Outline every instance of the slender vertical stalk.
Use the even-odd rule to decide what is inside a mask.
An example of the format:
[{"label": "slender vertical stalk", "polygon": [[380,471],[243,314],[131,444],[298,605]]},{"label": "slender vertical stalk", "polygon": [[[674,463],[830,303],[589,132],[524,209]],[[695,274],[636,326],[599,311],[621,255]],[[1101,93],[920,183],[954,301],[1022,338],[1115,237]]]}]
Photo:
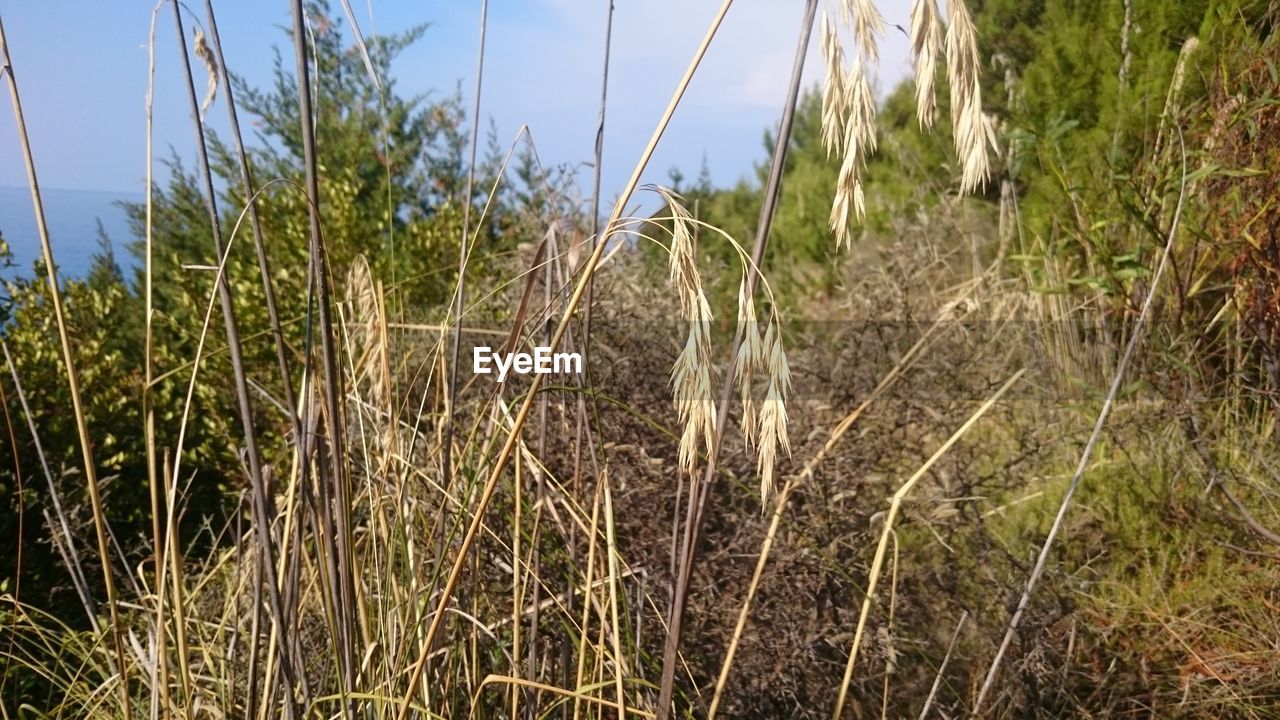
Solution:
[{"label": "slender vertical stalk", "polygon": [[[714,479],[733,392],[733,383],[726,381],[723,385],[715,418],[720,418],[701,482],[693,478],[690,488],[680,555],[680,564],[668,619],[668,634],[664,648],[663,667],[657,711],[657,720],[666,720],[670,715],[683,615],[696,549],[707,494]],[[803,73],[803,68],[817,9],[817,0],[807,0],[805,7],[792,72],[785,101],[752,251],[752,266],[761,269],[771,227],[776,210]],[[745,295],[748,299],[754,298],[758,272],[746,274]],[[735,334],[729,356],[731,365],[737,356],[743,338],[740,329]]]},{"label": "slender vertical stalk", "polygon": [[[296,411],[296,400],[291,380],[292,374],[278,313],[270,266],[265,249],[265,237],[256,203],[257,189],[242,138],[231,77],[223,52],[212,0],[205,0],[206,14],[212,48],[222,82],[232,138],[240,171],[242,190],[246,203],[262,285],[270,330],[275,344],[277,364],[281,379],[282,401],[287,413],[295,442],[300,442],[302,435],[301,422]],[[258,699],[256,666],[258,661],[257,645],[261,637],[256,630],[251,640],[251,648],[248,664],[247,718],[256,716],[255,705]],[[293,613],[289,605],[284,603],[284,625],[288,626]],[[254,616],[255,628],[261,617],[261,604],[256,602]],[[304,697],[310,694],[304,673],[300,678]],[[292,648],[287,638],[281,638],[282,642],[291,652]],[[257,556],[259,561],[268,562],[267,556],[261,553]],[[255,578],[260,578],[263,572],[259,569],[255,573]]]},{"label": "slender vertical stalk", "polygon": [[[419,655],[410,672],[409,679],[397,713],[397,720],[407,720],[414,689],[421,679],[436,637],[472,545],[479,531],[495,489],[519,441],[520,434],[546,375],[535,374],[482,490],[435,609]],[[697,49],[622,192],[616,201],[605,229],[607,234],[617,224],[656,148],[733,1],[724,0]],[[558,349],[581,302],[588,279],[597,269],[606,245],[598,242],[583,268],[583,275],[566,304],[564,313],[550,344],[549,351],[553,353]]]},{"label": "slender vertical stalk", "polygon": [[[599,223],[604,139],[614,6],[613,0],[606,0],[608,7],[606,15],[605,38],[599,110],[593,161],[593,185],[591,211],[591,232],[590,241],[594,250],[595,244],[606,242],[606,238],[599,237],[600,228]],[[583,360],[583,369],[589,378],[590,366],[589,357],[593,299],[594,275],[588,277],[586,290],[581,353]],[[582,444],[586,421],[585,401],[580,394],[577,413],[574,458],[575,480],[580,476]]]},{"label": "slender vertical stalk", "polygon": [[[607,5],[600,101],[594,151],[590,246],[593,251],[597,245],[605,244],[606,239],[600,237],[600,206],[604,139],[614,6],[613,0],[606,0]],[[583,437],[589,435],[586,393],[577,393],[576,398],[576,412],[573,463],[573,481],[575,489],[581,488]],[[590,386],[590,341],[593,301],[594,273],[587,276],[584,314],[582,328],[583,336],[581,350],[584,377],[579,376],[578,381]],[[530,665],[532,666],[537,633],[537,616],[535,612],[533,639],[530,644]],[[576,551],[576,528],[572,528],[568,543],[571,555]],[[572,593],[568,599],[571,614],[573,599]],[[579,704],[575,701],[575,716],[579,710]],[[597,460],[593,449],[592,461]],[[581,667],[579,667],[579,679],[581,679]]]},{"label": "slender vertical stalk", "polygon": [[[600,511],[602,503],[603,483],[597,483],[594,496],[588,538],[588,555],[584,577],[582,617],[580,625],[579,642],[577,648],[577,661],[576,680],[573,687],[580,688],[586,684],[585,668],[587,652],[587,639],[589,630],[592,604],[590,595],[593,586]],[[574,697],[573,716],[574,720],[579,720],[581,709],[581,698]],[[566,608],[566,614],[572,612],[572,606]],[[573,592],[567,594],[567,598],[573,598]]]},{"label": "slender vertical stalk", "polygon": [[[333,528],[337,576],[332,582],[337,586],[335,614],[343,699],[355,685],[356,663],[352,634],[354,630],[354,575],[349,512],[351,507],[344,455],[343,418],[340,400],[342,378],[338,367],[331,297],[320,216],[320,196],[310,69],[307,56],[306,32],[302,0],[291,0],[292,22],[303,156],[309,211],[311,281],[315,289],[324,380],[323,387],[328,427],[329,473],[324,473],[325,462],[320,462],[320,485],[324,486],[331,482],[335,491],[332,503],[324,502],[323,513],[337,512],[333,523],[325,522],[325,526]],[[347,700],[343,704],[348,717],[353,712]]]},{"label": "slender vertical stalk", "polygon": [[[1000,665],[1046,565],[1048,554],[1062,527],[1072,499],[1089,465],[1093,451],[1120,390],[1124,377],[1148,318],[1162,277],[1168,264],[1176,238],[1187,190],[1186,150],[1182,146],[1182,178],[1177,201],[1160,259],[1153,275],[1148,292],[1135,323],[1124,352],[1117,365],[1110,387],[1050,529],[990,667],[986,675],[973,708],[973,715],[977,715],[997,676]],[[1180,143],[1182,139],[1180,128],[1176,127]]]},{"label": "slender vertical stalk", "polygon": [[222,82],[233,143],[241,175],[242,190],[245,197],[264,294],[269,326],[275,346],[282,387],[282,403],[289,410],[288,417],[296,440],[301,434],[300,421],[296,411],[296,399],[291,380],[292,372],[286,349],[286,345],[278,313],[270,265],[266,254],[265,237],[256,201],[258,191],[243,142],[241,129],[238,120],[234,90],[223,53],[212,0],[205,0],[206,11],[212,48]]},{"label": "slender vertical stalk", "polygon": [[457,397],[457,378],[462,326],[462,318],[465,295],[465,274],[468,263],[472,198],[477,153],[488,12],[488,0],[482,0],[474,102],[470,146],[470,158],[463,202],[463,226],[459,251],[459,269],[453,305],[454,315],[448,373],[448,399],[445,410],[445,428],[443,448],[443,481],[446,491],[452,487],[452,448],[454,432],[454,408]]},{"label": "slender vertical stalk", "polygon": [[[255,417],[245,369],[230,283],[223,271],[217,278],[217,292],[223,316],[237,404],[244,433],[246,464],[249,476],[255,528],[266,567],[267,591],[275,623],[283,626],[283,616],[275,574],[269,503],[255,429]],[[184,33],[181,4],[175,2],[173,6],[178,48],[180,52],[195,134],[197,155],[210,225],[214,256],[222,261],[224,253],[217,199],[210,168],[202,116],[196,91]],[[282,668],[289,686],[293,686],[291,668],[284,656],[282,660]],[[285,704],[287,717],[294,717],[293,697],[289,692]],[[260,594],[252,600],[260,604],[263,599]]]},{"label": "slender vertical stalk", "polygon": [[[165,517],[165,532],[169,540],[170,551],[165,552],[166,566],[159,575],[160,579],[157,584],[163,586],[166,576],[172,587],[166,589],[172,593],[174,609],[174,631],[179,675],[185,703],[183,717],[193,717],[194,710],[193,674],[191,673],[189,647],[186,634],[186,620],[182,576],[183,554],[173,549],[176,545],[177,531],[176,519],[177,513],[173,511],[173,500],[176,490],[168,495],[168,512]],[[174,477],[171,455],[166,451],[163,461],[163,477],[168,478]]]},{"label": "slender vertical stalk", "polygon": [[[890,598],[886,628],[887,634],[891,643],[894,636],[894,623],[900,563],[900,548],[899,539],[895,530],[890,529],[890,534],[893,544],[890,591]],[[890,694],[890,683],[896,664],[893,659],[895,653],[891,644],[887,650],[886,668],[883,678],[881,706],[881,720],[887,719],[887,711]]]},{"label": "slender vertical stalk", "polygon": [[162,524],[169,505],[166,481],[160,474],[156,440],[154,399],[155,391],[154,347],[153,224],[154,200],[153,155],[156,23],[164,0],[158,0],[151,13],[147,46],[148,58],[147,92],[145,104],[146,124],[146,187],[144,241],[144,381],[142,397],[144,442],[152,510],[153,554],[153,569],[156,578],[155,587],[156,664],[159,681],[153,689],[153,718],[169,717],[168,636],[165,601],[166,589],[163,581],[168,544],[175,539],[167,531],[168,526]]},{"label": "slender vertical stalk", "polygon": [[[606,0],[608,7],[606,15],[605,37],[599,110],[593,160],[593,183],[591,221],[592,225],[591,238],[593,245],[607,240],[600,237],[599,217],[601,194],[603,156],[608,90],[609,70],[614,9],[614,0]],[[584,337],[582,350],[584,361],[589,350],[589,343],[592,312],[592,298],[594,282],[594,276],[589,276],[586,293],[583,329]]]},{"label": "slender vertical stalk", "polygon": [[[511,542],[512,554],[512,628],[511,675],[515,678],[520,678],[521,634],[523,596],[521,579],[524,571],[520,556],[522,548],[521,538],[522,530],[523,479],[521,457],[517,455],[514,467],[512,538]],[[511,689],[511,719],[519,718],[519,702],[520,688],[514,684]],[[533,552],[537,552],[536,545]]]},{"label": "slender vertical stalk", "polygon": [[945,654],[940,664],[930,691],[920,712],[917,720],[926,720],[929,711],[941,685],[946,668],[949,663],[963,627],[968,617],[968,610],[962,611],[962,613],[954,631]]},{"label": "slender vertical stalk", "polygon": [[122,718],[128,720],[131,716],[130,709],[128,659],[125,653],[118,608],[118,597],[112,570],[107,522],[79,385],[79,381],[62,303],[57,274],[40,191],[17,83],[2,20],[0,15],[0,73],[6,76],[14,112],[16,127],[22,150],[50,295],[50,301],[58,331],[85,474],[85,479],[89,492],[111,623],[113,648],[118,664],[118,687]]},{"label": "slender vertical stalk", "polygon": [[607,473],[596,481],[603,487],[607,541],[608,602],[612,627],[610,634],[612,641],[612,652],[614,659],[616,701],[620,720],[625,720],[626,714],[624,687],[624,675],[626,671],[626,665],[621,646],[621,638],[622,626],[619,620],[617,583],[619,574],[615,522],[609,478]]}]

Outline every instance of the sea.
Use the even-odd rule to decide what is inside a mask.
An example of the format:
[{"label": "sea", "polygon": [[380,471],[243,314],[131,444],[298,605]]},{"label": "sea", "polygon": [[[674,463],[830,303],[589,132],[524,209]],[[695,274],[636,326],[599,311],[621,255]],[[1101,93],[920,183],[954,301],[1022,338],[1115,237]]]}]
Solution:
[{"label": "sea", "polygon": [[[130,232],[127,216],[121,203],[142,201],[142,194],[51,188],[42,187],[41,192],[55,263],[62,278],[83,278],[88,272],[94,255],[101,251],[99,223],[110,243],[116,260],[128,277],[135,262],[127,251],[134,238]],[[12,265],[0,271],[5,278],[33,277],[35,264],[42,254],[30,193],[26,187],[0,187],[0,236],[7,242],[12,254]]]}]

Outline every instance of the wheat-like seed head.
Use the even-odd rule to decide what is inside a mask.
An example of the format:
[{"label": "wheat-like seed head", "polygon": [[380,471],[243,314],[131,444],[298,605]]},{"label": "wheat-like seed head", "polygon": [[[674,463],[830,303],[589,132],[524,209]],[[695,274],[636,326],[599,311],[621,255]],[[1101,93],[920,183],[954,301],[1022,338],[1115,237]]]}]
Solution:
[{"label": "wheat-like seed head", "polygon": [[[841,160],[829,224],[839,247],[851,244],[851,222],[865,218],[865,196],[861,175],[867,159],[876,150],[876,107],[868,75],[870,65],[878,62],[878,39],[886,24],[871,0],[839,0],[838,17],[850,28],[858,49],[847,72],[844,68],[844,52],[839,30],[828,11],[823,14],[820,37],[827,70],[822,96],[822,139],[828,154],[839,153]],[[988,147],[996,148],[993,121],[981,111],[980,69],[975,30],[964,0],[948,0],[948,27],[944,39],[936,0],[914,0],[911,10],[911,43],[915,62],[917,119],[922,128],[932,126],[936,109],[935,75],[938,57],[945,49],[951,98],[955,147],[962,169],[959,189],[964,193],[972,192],[989,178]]]},{"label": "wheat-like seed head", "polygon": [[951,0],[948,4],[949,21],[946,36],[946,48],[955,149],[962,166],[960,190],[964,193],[972,192],[989,177],[987,146],[993,133],[989,120],[982,113],[979,58],[975,31],[970,14],[962,0]]},{"label": "wheat-like seed head", "polygon": [[386,387],[382,384],[380,360],[378,352],[380,310],[378,306],[377,289],[366,258],[361,254],[352,263],[347,275],[346,290],[346,310],[348,314],[344,324],[348,341],[351,347],[352,384],[360,386],[368,379],[369,402],[379,407],[385,396]]},{"label": "wheat-like seed head", "polygon": [[758,445],[758,469],[762,503],[766,503],[775,491],[774,475],[779,449],[784,450],[789,457],[791,451],[787,429],[788,417],[785,404],[790,391],[791,379],[789,365],[783,348],[780,329],[775,315],[767,328],[763,344],[767,357],[766,366],[768,377],[768,388],[760,409],[757,435]]},{"label": "wheat-like seed head", "polygon": [[848,115],[845,124],[841,148],[843,155],[829,224],[839,246],[848,246],[851,241],[850,217],[855,216],[860,221],[865,215],[865,199],[861,177],[866,157],[876,150],[876,106],[863,59],[859,56],[853,62],[843,85],[847,92]]},{"label": "wheat-like seed head", "polygon": [[829,154],[834,150],[842,156],[829,225],[840,247],[851,243],[850,218],[855,215],[860,221],[866,212],[861,174],[867,156],[876,149],[876,107],[868,75],[868,66],[878,61],[878,36],[884,29],[884,20],[870,0],[841,0],[840,16],[847,23],[852,23],[858,50],[847,72],[843,66],[843,49],[838,31],[825,12],[822,24],[822,44],[827,63],[827,81],[824,87],[822,129],[824,143]]},{"label": "wheat-like seed head", "polygon": [[942,48],[942,37],[937,6],[935,0],[915,0],[912,7],[910,41],[915,62],[914,69],[916,92],[917,118],[921,128],[931,128],[936,114],[935,78],[938,53]]},{"label": "wheat-like seed head", "polygon": [[711,379],[710,322],[698,321],[691,323],[685,346],[677,359],[672,372],[672,383],[675,406],[683,427],[679,450],[679,464],[691,474],[696,470],[699,435],[708,451],[713,445],[717,419],[712,394]]},{"label": "wheat-like seed head", "polygon": [[822,52],[826,61],[826,81],[823,86],[822,95],[822,115],[821,128],[823,145],[829,157],[833,152],[840,153],[842,148],[845,118],[848,112],[849,92],[844,85],[845,78],[843,52],[837,32],[824,12],[820,30]]},{"label": "wheat-like seed head", "polygon": [[712,395],[712,365],[710,327],[712,315],[702,287],[701,278],[697,268],[692,227],[694,222],[679,196],[666,188],[656,187],[656,191],[665,201],[671,212],[672,230],[669,264],[669,283],[678,297],[682,319],[690,324],[685,345],[673,366],[671,378],[675,407],[683,428],[679,451],[679,464],[691,474],[696,470],[699,436],[709,451],[714,442],[717,415]]},{"label": "wheat-like seed head", "polygon": [[884,32],[885,24],[882,16],[871,0],[842,0],[842,16],[847,22],[851,22],[854,30],[854,35],[861,57],[872,63],[878,63],[878,38]]},{"label": "wheat-like seed head", "polygon": [[196,28],[194,32],[194,53],[203,65],[208,75],[208,82],[205,96],[200,107],[201,121],[215,98],[218,86],[218,66],[214,55],[201,28]]},{"label": "wheat-like seed head", "polygon": [[742,339],[735,362],[734,378],[739,388],[742,408],[742,426],[745,440],[748,446],[754,445],[756,421],[756,408],[752,393],[752,379],[755,373],[764,363],[764,347],[758,327],[753,299],[746,294],[746,276],[739,287],[738,333]]},{"label": "wheat-like seed head", "polygon": [[[374,279],[366,257],[360,255],[353,261],[347,276],[343,323],[351,359],[352,389],[360,395],[364,405],[378,412],[391,410],[390,349],[385,331],[386,319],[384,300],[380,284]],[[395,455],[398,442],[397,429],[394,423],[374,423],[379,451],[377,455],[384,466]]]},{"label": "wheat-like seed head", "polygon": [[[679,448],[679,463],[690,475],[696,470],[699,442],[709,453],[714,444],[718,418],[713,399],[713,359],[711,353],[711,314],[697,266],[692,228],[697,224],[684,206],[681,198],[669,189],[655,186],[654,190],[664,199],[671,213],[671,239],[669,265],[669,282],[679,301],[683,320],[689,323],[688,335],[672,369],[671,380],[675,409],[683,427]],[[770,316],[765,335],[761,339],[753,297],[747,292],[749,273],[759,273],[736,242],[725,236],[739,251],[744,274],[739,287],[737,329],[741,342],[734,358],[731,381],[737,383],[742,401],[744,434],[747,444],[757,446],[762,498],[766,502],[773,491],[773,477],[779,449],[790,453],[785,402],[790,391],[791,378],[776,311]],[[758,408],[752,395],[754,375],[762,371],[767,375],[767,391],[762,405]]]}]

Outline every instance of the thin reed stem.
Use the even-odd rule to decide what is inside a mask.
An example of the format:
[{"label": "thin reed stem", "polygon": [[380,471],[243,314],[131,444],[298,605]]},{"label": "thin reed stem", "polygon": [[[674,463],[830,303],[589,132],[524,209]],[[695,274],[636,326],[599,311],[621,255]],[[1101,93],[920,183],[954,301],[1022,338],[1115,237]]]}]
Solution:
[{"label": "thin reed stem", "polygon": [[[420,682],[434,642],[471,547],[482,523],[494,491],[519,440],[519,436],[545,376],[535,374],[477,502],[476,510],[464,536],[434,612],[418,659],[413,665],[396,720],[407,720],[414,687]],[[617,224],[627,203],[639,184],[639,180],[723,20],[734,0],[724,0],[707,31],[623,190],[613,208],[609,222],[605,224],[606,233]],[[559,347],[585,292],[588,278],[593,274],[603,255],[606,243],[597,243],[583,270],[583,276],[578,282],[550,344],[550,352],[554,353]]]},{"label": "thin reed stem", "polygon": [[445,432],[442,463],[445,489],[452,486],[452,460],[454,428],[453,416],[457,397],[457,380],[462,327],[463,306],[465,297],[465,277],[469,256],[469,240],[472,198],[477,156],[488,11],[488,0],[482,0],[477,58],[476,77],[470,144],[470,158],[463,202],[463,225],[459,251],[459,267],[454,299],[454,326],[452,332],[448,376],[448,398],[445,408]]},{"label": "thin reed stem", "polygon": [[[982,685],[972,711],[976,716],[993,685],[1001,663],[1047,563],[1048,554],[1062,527],[1070,504],[1088,466],[1094,449],[1119,393],[1126,371],[1141,337],[1162,277],[1168,264],[1176,238],[1187,189],[1186,148],[1182,145],[1182,173],[1178,198],[1162,252],[1140,312],[1136,319],[1124,353],[1117,366],[1109,389],[1048,534],[1042,546],[1022,594]],[[1174,126],[1178,131],[1178,140],[1182,142],[1181,128]]]},{"label": "thin reed stem", "polygon": [[[212,0],[205,0],[206,16],[217,71],[221,76],[233,144],[239,168],[243,195],[245,199],[264,296],[269,328],[275,345],[277,364],[281,379],[282,398],[295,442],[299,442],[302,435],[301,421],[297,414],[297,404],[291,378],[292,374],[278,312],[270,265],[266,254],[265,237],[256,201],[257,191],[239,123],[232,80],[224,55]],[[256,717],[258,645],[260,637],[257,627],[261,617],[261,603],[254,603],[254,628],[248,662],[247,717]],[[282,602],[283,625],[288,627],[289,621],[296,613],[288,603]],[[304,673],[297,677],[304,698],[309,698],[310,694],[307,679]],[[272,559],[268,553],[259,553],[257,562],[269,563]],[[280,669],[288,677],[294,673],[283,660]],[[255,571],[255,578],[260,578],[263,570],[259,569]],[[268,532],[269,528],[258,527],[257,532]]]},{"label": "thin reed stem", "polygon": [[[606,14],[604,51],[602,63],[601,89],[596,136],[594,146],[591,215],[591,232],[589,241],[593,250],[596,243],[606,243],[608,239],[599,237],[600,228],[599,221],[605,128],[614,8],[614,0],[606,0],[608,8]],[[588,277],[583,314],[581,352],[586,384],[590,385],[590,345],[593,304],[594,274]],[[586,421],[585,401],[580,395],[576,421],[574,459],[575,482],[580,476],[582,444]]]},{"label": "thin reed stem", "polygon": [[111,624],[113,649],[118,664],[116,680],[123,720],[131,718],[129,690],[129,662],[124,650],[123,633],[117,605],[119,600],[112,570],[107,521],[79,384],[79,377],[71,346],[45,213],[19,93],[16,76],[5,34],[2,16],[0,16],[0,73],[6,76],[14,112],[17,131],[22,150],[50,295],[50,301],[58,333],[82,458],[86,484],[89,492]]},{"label": "thin reed stem", "polygon": [[926,720],[929,711],[942,683],[943,677],[968,616],[968,610],[963,611],[950,640],[947,650],[937,671],[932,686],[919,715],[917,720]]},{"label": "thin reed stem", "polygon": [[[716,426],[701,483],[691,482],[680,551],[678,572],[667,623],[668,634],[664,646],[662,673],[657,713],[658,720],[666,720],[670,713],[683,616],[707,494],[714,479],[726,421],[733,394],[733,383],[726,381],[723,385],[715,417],[720,419]],[[805,59],[817,10],[817,0],[808,0],[805,6],[792,72],[783,109],[751,257],[751,265],[757,272],[746,272],[744,296],[749,303],[753,300],[780,191],[799,93]],[[731,363],[735,362],[743,341],[742,326],[736,331],[729,355]]]},{"label": "thin reed stem", "polygon": [[[344,711],[349,718],[353,711],[348,694],[355,688],[356,670],[356,652],[353,635],[355,627],[355,583],[351,542],[349,485],[344,455],[345,436],[341,399],[342,378],[338,365],[334,328],[332,301],[320,214],[320,196],[310,66],[307,56],[306,30],[302,0],[292,0],[291,6],[301,133],[309,215],[311,282],[315,288],[318,328],[324,376],[323,390],[328,430],[328,462],[319,461],[322,510],[319,520],[325,528],[333,531],[322,535],[333,542],[326,549],[332,570],[329,586],[336,602],[332,612],[340,672]],[[332,504],[327,496],[330,483],[334,492]]]},{"label": "thin reed stem", "polygon": [[153,156],[156,26],[159,14],[165,0],[157,0],[150,17],[147,48],[148,58],[147,92],[145,105],[146,123],[146,189],[144,229],[144,383],[142,397],[144,442],[152,513],[153,569],[156,578],[154,623],[156,636],[155,663],[159,680],[153,688],[152,701],[164,710],[163,716],[167,718],[170,705],[169,680],[168,635],[165,604],[166,590],[165,583],[159,580],[165,575],[167,547],[171,539],[163,520],[162,508],[166,511],[170,504],[167,495],[167,477],[160,476],[156,437],[155,412],[154,321],[153,244],[154,179]]},{"label": "thin reed stem", "polygon": [[[249,392],[231,287],[226,272],[219,272],[217,279],[217,293],[223,316],[237,404],[245,440],[245,460],[251,487],[251,503],[259,546],[266,572],[267,595],[274,622],[283,628],[284,618],[274,566],[274,545],[271,539],[271,501],[267,492],[260,453],[257,442],[254,409]],[[195,87],[182,21],[182,6],[175,2],[173,6],[178,46],[181,56],[195,134],[197,155],[209,219],[215,258],[223,259],[223,241],[216,194],[209,161],[202,114]],[[289,687],[293,687],[292,664],[282,657],[282,670]],[[286,694],[286,717],[295,717],[292,692]],[[261,586],[253,602],[262,603]],[[174,583],[181,579],[175,575]]]},{"label": "thin reed stem", "polygon": [[[605,20],[604,47],[602,63],[600,100],[594,150],[589,246],[592,251],[597,244],[607,244],[607,238],[600,238],[600,208],[604,141],[614,10],[614,0],[606,0],[607,8]],[[584,394],[578,393],[576,403],[573,460],[573,480],[575,488],[581,488],[583,440],[585,435],[591,439],[593,464],[597,462],[594,439],[590,437],[587,402]],[[587,277],[582,328],[581,354],[583,374],[575,377],[581,385],[591,386],[590,351],[593,308],[594,272]],[[534,636],[530,651],[530,666],[533,662],[533,649],[536,638],[537,616],[534,617]],[[571,535],[568,542],[571,554],[576,550],[576,537]],[[581,659],[579,659],[578,686],[581,686]],[[580,704],[575,700],[574,712],[576,716],[580,710]],[[596,411],[594,396],[591,401],[591,410]],[[570,275],[577,269],[570,266]]]}]

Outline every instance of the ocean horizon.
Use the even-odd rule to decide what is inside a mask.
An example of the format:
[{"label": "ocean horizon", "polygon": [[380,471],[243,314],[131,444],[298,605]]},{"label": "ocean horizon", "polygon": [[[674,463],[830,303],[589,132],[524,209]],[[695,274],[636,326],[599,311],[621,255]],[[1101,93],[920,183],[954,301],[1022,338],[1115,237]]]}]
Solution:
[{"label": "ocean horizon", "polygon": [[[94,256],[101,251],[98,221],[109,240],[117,262],[126,273],[134,264],[127,248],[134,238],[130,232],[127,215],[121,203],[142,201],[142,193],[134,193],[42,187],[41,192],[55,262],[62,278],[82,278],[87,274]],[[13,266],[3,270],[5,277],[33,276],[35,263],[42,255],[29,189],[25,187],[0,186],[0,234],[9,245]]]}]

